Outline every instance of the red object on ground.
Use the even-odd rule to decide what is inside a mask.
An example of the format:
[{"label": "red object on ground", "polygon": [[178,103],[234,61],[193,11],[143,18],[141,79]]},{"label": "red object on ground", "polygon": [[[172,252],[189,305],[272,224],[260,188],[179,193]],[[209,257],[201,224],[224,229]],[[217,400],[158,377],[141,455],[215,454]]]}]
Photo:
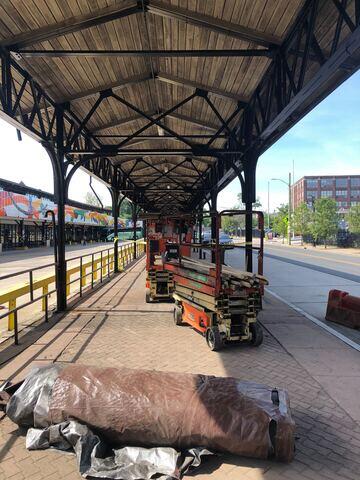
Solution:
[{"label": "red object on ground", "polygon": [[348,294],[348,292],[333,289],[329,293],[326,316],[326,320],[341,324],[348,327],[356,329],[360,329],[360,297],[356,297]]}]

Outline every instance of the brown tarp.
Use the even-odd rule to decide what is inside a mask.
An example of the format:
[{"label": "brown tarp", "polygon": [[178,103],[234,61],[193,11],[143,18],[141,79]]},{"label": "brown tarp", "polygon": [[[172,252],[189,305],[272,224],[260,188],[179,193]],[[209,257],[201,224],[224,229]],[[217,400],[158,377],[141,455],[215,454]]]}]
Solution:
[{"label": "brown tarp", "polygon": [[291,417],[287,393],[282,390],[274,390],[269,387],[249,382],[243,382],[233,378],[223,378],[210,376],[140,370],[90,367],[79,365],[70,365],[61,370],[53,386],[49,402],[48,423],[55,424],[70,420],[76,420],[87,425],[113,446],[129,445],[147,447],[170,446],[181,450],[197,446],[205,447],[210,450],[266,459],[272,456],[279,460],[288,462],[292,460],[294,451],[294,423]]}]

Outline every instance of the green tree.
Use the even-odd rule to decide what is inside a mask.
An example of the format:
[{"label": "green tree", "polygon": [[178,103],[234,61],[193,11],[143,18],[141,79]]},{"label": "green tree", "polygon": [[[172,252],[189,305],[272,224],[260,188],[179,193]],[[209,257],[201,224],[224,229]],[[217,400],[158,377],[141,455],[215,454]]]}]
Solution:
[{"label": "green tree", "polygon": [[360,204],[357,205],[352,207],[351,208],[347,216],[347,220],[349,225],[349,229],[351,233],[360,233]]},{"label": "green tree", "polygon": [[88,191],[85,196],[84,199],[85,203],[88,205],[99,207],[101,207],[101,204],[93,192],[89,191]]},{"label": "green tree", "polygon": [[293,217],[293,227],[296,234],[300,234],[302,237],[307,234],[310,233],[311,229],[312,215],[312,211],[308,207],[306,203],[302,203],[294,210]]},{"label": "green tree", "polygon": [[330,198],[320,198],[315,201],[314,206],[313,221],[311,225],[311,232],[313,236],[315,241],[319,241],[319,239],[322,239],[326,249],[327,240],[338,231],[339,216],[337,212],[336,201]]},{"label": "green tree", "polygon": [[279,207],[278,207],[273,220],[273,228],[276,233],[282,236],[283,241],[282,242],[284,243],[285,236],[287,235],[288,227],[288,205],[283,204]]},{"label": "green tree", "polygon": [[227,233],[232,234],[236,234],[238,233],[238,229],[241,228],[241,220],[240,216],[235,215],[237,216],[222,216],[221,221],[221,228]]},{"label": "green tree", "polygon": [[125,197],[122,201],[120,208],[120,218],[124,218],[127,219],[132,218],[132,203],[126,198]]},{"label": "green tree", "polygon": [[[238,209],[245,210],[245,205],[242,200],[242,194],[238,192],[237,197],[238,202],[236,207],[234,208]],[[258,209],[262,207],[259,197],[257,197],[255,201],[252,205],[252,206],[254,210]]]}]

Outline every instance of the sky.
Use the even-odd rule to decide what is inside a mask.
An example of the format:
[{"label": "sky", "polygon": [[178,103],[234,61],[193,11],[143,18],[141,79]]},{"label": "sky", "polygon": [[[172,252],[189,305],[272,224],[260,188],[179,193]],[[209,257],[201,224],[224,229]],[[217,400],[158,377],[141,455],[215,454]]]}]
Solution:
[{"label": "sky", "polygon": [[[259,158],[257,170],[257,195],[261,201],[263,210],[268,211],[268,182],[270,182],[270,212],[274,211],[281,203],[287,203],[288,193],[286,185],[278,181],[271,181],[272,178],[280,178],[287,181],[289,172],[293,173],[293,164],[295,181],[306,175],[360,174],[360,70],[344,83],[297,124]],[[23,134],[21,142],[17,141],[16,129],[0,119],[0,178],[18,182],[22,181],[26,185],[53,193],[53,177],[51,164],[47,153],[39,143]],[[84,172],[78,170],[70,183],[69,196],[72,200],[84,201],[86,194],[89,190],[89,176]],[[237,195],[240,191],[240,182],[236,179],[218,195],[218,210],[235,207],[237,203]],[[109,190],[101,183],[93,179],[93,186],[106,205],[111,205]]]}]

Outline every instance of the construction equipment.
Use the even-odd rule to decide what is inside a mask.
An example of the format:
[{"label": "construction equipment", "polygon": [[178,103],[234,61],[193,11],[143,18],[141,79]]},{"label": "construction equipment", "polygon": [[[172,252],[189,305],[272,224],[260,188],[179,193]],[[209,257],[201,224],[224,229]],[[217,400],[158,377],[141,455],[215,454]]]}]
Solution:
[{"label": "construction equipment", "polygon": [[247,214],[250,212],[233,210],[216,213],[216,239],[209,244],[196,245],[215,251],[215,263],[197,260],[190,257],[183,257],[180,250],[178,259],[170,260],[164,264],[165,269],[172,274],[174,284],[173,297],[175,301],[174,314],[174,320],[177,325],[187,323],[205,336],[209,348],[214,351],[219,350],[225,343],[234,342],[248,342],[256,347],[263,342],[263,333],[260,325],[257,321],[257,314],[261,307],[261,300],[264,286],[268,282],[262,275],[263,244],[264,226],[262,212],[253,211],[249,213],[259,216],[260,247],[255,247],[258,251],[258,274],[238,270],[222,265],[223,251],[227,246],[219,243],[219,233],[222,214],[230,215]]},{"label": "construction equipment", "polygon": [[[146,227],[147,235],[147,246],[146,269],[147,273],[146,280],[146,302],[172,300],[172,294],[174,285],[172,272],[165,269],[164,264],[165,261],[178,258],[179,252],[179,243],[182,239],[185,243],[190,243],[192,238],[192,229],[193,221],[191,216],[168,217],[157,215],[149,215],[143,218],[147,221]],[[190,255],[190,246],[184,244],[181,248],[183,255]]]}]

